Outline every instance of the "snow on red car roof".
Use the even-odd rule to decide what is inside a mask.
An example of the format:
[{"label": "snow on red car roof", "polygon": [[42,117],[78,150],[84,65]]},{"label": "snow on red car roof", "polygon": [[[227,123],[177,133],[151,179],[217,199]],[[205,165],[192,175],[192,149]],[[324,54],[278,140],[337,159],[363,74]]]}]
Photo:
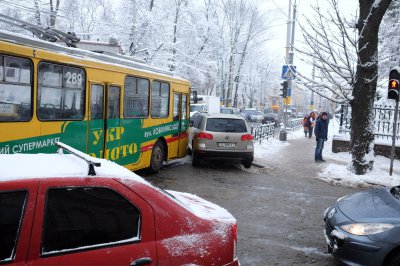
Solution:
[{"label": "snow on red car roof", "polygon": [[[88,174],[88,163],[84,160],[71,154],[0,154],[0,181],[28,178],[69,177],[91,177]],[[100,167],[95,167],[96,175],[93,177],[104,177],[133,179],[138,182],[150,184],[139,176],[127,169],[115,163],[103,159],[91,158],[93,161],[102,163]],[[84,155],[89,157],[89,156],[82,153]]]}]

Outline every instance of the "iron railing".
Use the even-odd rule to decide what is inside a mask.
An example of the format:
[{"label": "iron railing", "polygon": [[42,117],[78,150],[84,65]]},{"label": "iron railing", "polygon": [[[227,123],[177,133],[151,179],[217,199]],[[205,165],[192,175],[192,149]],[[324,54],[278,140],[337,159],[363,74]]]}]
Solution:
[{"label": "iron railing", "polygon": [[286,129],[292,130],[293,131],[298,128],[303,126],[302,125],[303,118],[293,118],[295,119],[291,119],[287,121]]},{"label": "iron railing", "polygon": [[[392,137],[393,129],[393,123],[395,110],[395,106],[385,105],[375,105],[373,110],[374,120],[374,132],[375,138],[382,139],[389,139]],[[351,130],[351,107],[348,105],[342,105],[340,112],[340,124],[339,133],[344,134],[349,134]],[[396,125],[398,134],[397,133],[396,140],[400,139],[399,131],[400,127],[400,122],[398,121]]]},{"label": "iron railing", "polygon": [[275,136],[275,123],[265,123],[267,124],[263,124],[256,126],[251,126],[251,133],[253,136],[255,141],[259,140],[261,144],[261,140],[266,138],[267,139],[271,137],[274,138]]}]

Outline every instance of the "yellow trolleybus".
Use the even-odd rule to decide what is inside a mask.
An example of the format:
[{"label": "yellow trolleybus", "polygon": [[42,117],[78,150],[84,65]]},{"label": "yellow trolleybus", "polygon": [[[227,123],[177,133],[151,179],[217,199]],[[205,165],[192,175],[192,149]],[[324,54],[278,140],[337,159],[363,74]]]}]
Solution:
[{"label": "yellow trolleybus", "polygon": [[190,84],[187,80],[173,76],[169,72],[150,67],[142,62],[122,56],[108,55],[67,47],[7,32],[1,30],[0,35],[0,154],[27,153],[44,153],[56,151],[56,142],[61,141],[94,157],[109,159],[132,170],[147,168],[156,173],[165,161],[186,156],[187,148]]}]

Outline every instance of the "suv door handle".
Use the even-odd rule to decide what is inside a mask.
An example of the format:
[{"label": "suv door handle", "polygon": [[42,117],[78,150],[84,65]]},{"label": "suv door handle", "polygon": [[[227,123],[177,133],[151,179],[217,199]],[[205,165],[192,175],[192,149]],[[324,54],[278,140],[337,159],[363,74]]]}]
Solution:
[{"label": "suv door handle", "polygon": [[144,258],[140,258],[134,261],[129,265],[132,266],[136,266],[141,265],[148,264],[152,262],[152,259],[148,257],[142,257]]}]

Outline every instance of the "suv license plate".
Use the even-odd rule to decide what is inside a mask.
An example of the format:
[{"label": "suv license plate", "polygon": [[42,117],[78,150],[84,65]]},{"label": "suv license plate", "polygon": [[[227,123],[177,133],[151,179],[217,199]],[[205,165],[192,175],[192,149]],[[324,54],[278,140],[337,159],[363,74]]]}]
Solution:
[{"label": "suv license plate", "polygon": [[218,145],[218,147],[229,148],[235,148],[236,144],[234,143],[219,142]]}]

